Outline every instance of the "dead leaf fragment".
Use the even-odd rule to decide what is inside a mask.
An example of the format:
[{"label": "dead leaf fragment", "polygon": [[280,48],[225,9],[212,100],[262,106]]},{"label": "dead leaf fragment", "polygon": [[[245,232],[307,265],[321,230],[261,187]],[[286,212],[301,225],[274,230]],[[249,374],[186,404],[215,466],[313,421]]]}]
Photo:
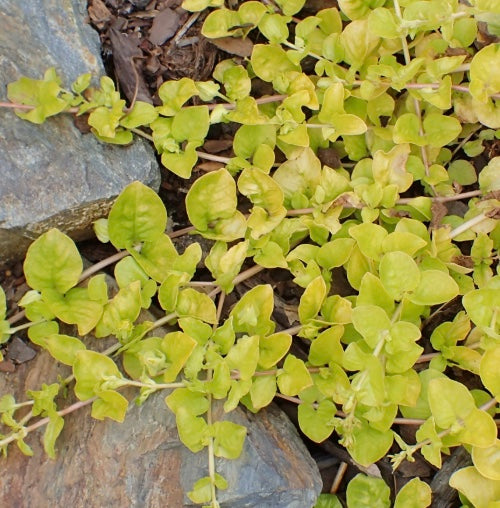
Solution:
[{"label": "dead leaf fragment", "polygon": [[250,57],[252,53],[253,48],[253,44],[251,40],[247,38],[223,37],[224,38],[210,39],[209,38],[209,42],[217,47],[217,48],[230,54],[242,57]]},{"label": "dead leaf fragment", "polygon": [[170,8],[166,8],[156,15],[149,33],[149,39],[152,44],[157,45],[161,45],[173,37],[179,28],[181,16],[177,11]]}]

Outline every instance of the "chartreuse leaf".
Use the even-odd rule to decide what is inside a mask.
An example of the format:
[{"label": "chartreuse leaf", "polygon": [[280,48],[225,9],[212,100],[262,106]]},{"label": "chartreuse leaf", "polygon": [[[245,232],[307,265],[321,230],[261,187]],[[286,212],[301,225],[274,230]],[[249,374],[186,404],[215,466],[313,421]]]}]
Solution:
[{"label": "chartreuse leaf", "polygon": [[253,49],[251,59],[252,68],[256,75],[263,80],[268,82],[272,81],[280,75],[289,71],[293,71],[300,72],[300,67],[294,63],[288,58],[287,54],[279,45],[271,44],[266,45],[260,44],[256,44]]},{"label": "chartreuse leaf", "polygon": [[[500,290],[498,287],[487,287],[471,291],[464,296],[462,300],[465,310],[472,321],[479,327],[486,332],[494,335],[499,333],[500,319],[498,309],[498,305]],[[496,276],[494,279],[499,280]]]},{"label": "chartreuse leaf", "polygon": [[165,398],[165,402],[171,411],[177,415],[179,412],[186,411],[195,416],[203,415],[209,409],[209,403],[206,395],[199,392],[195,392],[185,388],[178,388]]},{"label": "chartreuse leaf", "polygon": [[[98,107],[91,112],[88,119],[88,124],[93,127],[92,132],[99,138],[103,138],[111,140],[116,137],[119,132],[118,128],[120,120],[124,114],[123,110],[125,106],[125,100],[119,100],[114,102],[111,107],[102,106]],[[130,132],[126,135],[129,140],[131,140],[132,136]]]},{"label": "chartreuse leaf", "polygon": [[481,171],[479,175],[479,183],[480,189],[484,192],[494,191],[500,189],[500,157],[494,157],[489,161],[488,165],[484,167]]},{"label": "chartreuse leaf", "polygon": [[451,428],[451,432],[462,442],[482,447],[487,447],[493,445],[496,439],[497,430],[495,422],[489,414],[476,408],[474,400],[468,389],[462,384],[444,377],[435,379],[430,382],[428,393],[429,403],[436,425],[445,429]]},{"label": "chartreuse leaf", "polygon": [[236,333],[246,333],[250,335],[266,335],[273,332],[276,324],[270,318],[274,307],[273,292],[271,285],[258,285],[253,288],[244,295],[233,308],[230,315],[233,319],[233,328]]},{"label": "chartreuse leaf", "polygon": [[5,292],[4,291],[2,287],[0,285],[0,319],[4,319],[5,318],[7,309]]},{"label": "chartreuse leaf", "polygon": [[349,452],[356,462],[366,467],[377,461],[385,455],[393,443],[393,433],[391,430],[383,431],[376,430],[365,421],[361,419],[361,424],[353,429],[352,434],[353,440],[347,447]]},{"label": "chartreuse leaf", "polygon": [[384,310],[379,307],[372,305],[357,305],[352,312],[352,321],[355,328],[364,338],[367,343],[374,349],[378,344],[388,333],[391,327],[391,322]]},{"label": "chartreuse leaf", "polygon": [[269,375],[265,376],[259,376],[254,378],[249,393],[252,405],[255,410],[265,407],[271,403],[275,396],[276,392],[276,377],[273,375]]},{"label": "chartreuse leaf", "polygon": [[321,310],[322,317],[327,321],[333,324],[346,324],[351,322],[352,308],[352,302],[349,300],[338,295],[333,295],[326,298]]},{"label": "chartreuse leaf", "polygon": [[155,377],[164,371],[167,366],[167,362],[165,353],[161,347],[162,338],[156,337],[148,337],[132,344],[124,351],[122,359],[123,366],[127,374],[134,379],[139,379],[145,373],[150,377]]},{"label": "chartreuse leaf", "polygon": [[227,354],[230,349],[233,345],[235,340],[235,334],[233,326],[233,318],[229,317],[222,326],[218,326],[212,335],[211,339],[219,347],[219,351],[222,355]]},{"label": "chartreuse leaf", "polygon": [[311,404],[305,403],[300,404],[298,408],[298,420],[300,428],[305,435],[313,441],[318,443],[322,442],[330,436],[334,429],[338,419],[335,416],[337,408],[330,400],[323,400],[315,406]]},{"label": "chartreuse leaf", "polygon": [[144,242],[140,252],[133,249],[130,252],[134,258],[148,276],[156,281],[162,283],[172,270],[186,271],[191,276],[192,276],[201,257],[201,250],[199,244],[195,243],[190,245],[180,257],[168,235],[163,234],[154,240]]},{"label": "chartreuse leaf", "polygon": [[110,358],[100,353],[88,350],[80,350],[75,355],[75,360],[73,364],[73,373],[76,379],[75,390],[76,396],[81,400],[86,400],[96,395],[100,396],[100,393],[106,389],[102,388],[103,383],[116,380],[119,382],[123,377],[114,361]]},{"label": "chartreuse leaf", "polygon": [[276,142],[276,127],[273,125],[267,125],[242,125],[237,131],[234,137],[233,148],[236,156],[246,159],[252,158],[262,145],[266,145],[273,149],[274,149]]},{"label": "chartreuse leaf", "polygon": [[240,271],[243,263],[248,253],[249,241],[244,241],[238,243],[227,249],[227,242],[216,242],[211,249],[209,254],[205,259],[205,264],[212,274],[216,284],[220,286],[226,293],[230,293],[234,287],[233,281]]},{"label": "chartreuse leaf", "polygon": [[318,335],[312,342],[310,347],[308,359],[311,364],[315,366],[327,365],[333,362],[340,364],[341,365],[344,351],[340,343],[344,330],[344,326],[338,325],[329,328]]},{"label": "chartreuse leaf", "polygon": [[43,442],[44,450],[50,458],[54,459],[56,458],[55,447],[55,443],[62,430],[64,426],[64,418],[61,416],[54,410],[46,415],[49,417],[49,421],[43,435]]},{"label": "chartreuse leaf", "polygon": [[386,508],[390,507],[390,490],[383,479],[372,477],[359,473],[348,483],[346,492],[347,498],[347,504],[349,508]]},{"label": "chartreuse leaf", "polygon": [[476,508],[488,508],[494,506],[500,498],[500,481],[490,479],[485,477],[473,466],[469,466],[456,471],[451,477],[449,481],[450,486],[454,488],[464,495],[471,504]]},{"label": "chartreuse leaf", "polygon": [[172,125],[172,135],[177,142],[182,142],[186,140],[197,140],[202,141],[207,136],[209,125],[209,114],[207,106],[194,106],[190,107],[184,108],[175,115]]},{"label": "chartreuse leaf", "polygon": [[83,268],[83,263],[77,248],[73,241],[66,235],[55,229],[51,229],[32,243],[28,249],[24,263],[24,271],[28,285],[34,289],[40,291],[46,289],[54,289],[60,293],[64,293],[77,284]]},{"label": "chartreuse leaf", "polygon": [[204,418],[197,416],[193,416],[191,413],[184,409],[179,409],[176,414],[176,421],[179,437],[183,444],[191,451],[195,453],[202,450],[208,444],[209,438],[209,428]]},{"label": "chartreuse leaf", "polygon": [[42,291],[43,297],[51,311],[57,318],[66,323],[71,324],[76,324],[78,327],[78,333],[83,336],[90,332],[96,325],[102,316],[103,310],[103,305],[90,299],[86,288],[71,288],[64,296],[57,291],[50,289],[46,289]]},{"label": "chartreuse leaf", "polygon": [[107,218],[101,218],[94,221],[93,225],[93,229],[96,236],[99,241],[103,243],[109,243],[108,226],[108,222]]},{"label": "chartreuse leaf", "polygon": [[437,468],[441,468],[442,462],[441,449],[442,451],[443,446],[442,442],[437,432],[435,423],[433,417],[429,417],[419,428],[416,433],[416,439],[420,442],[425,441],[429,444],[425,444],[421,449],[421,453],[426,460]]},{"label": "chartreuse leaf", "polygon": [[234,180],[226,169],[222,169],[205,174],[195,181],[186,196],[186,206],[189,219],[193,226],[207,238],[225,241],[232,241],[243,237],[246,229],[245,218],[237,209],[236,185]]},{"label": "chartreuse leaf", "polygon": [[140,101],[136,101],[131,111],[127,113],[124,117],[120,119],[120,125],[128,129],[136,128],[143,125],[148,125],[154,121],[158,117],[158,113],[153,105],[145,102]]},{"label": "chartreuse leaf", "polygon": [[46,337],[35,339],[31,339],[34,343],[48,350],[55,359],[60,362],[67,365],[73,365],[75,361],[77,353],[82,350],[85,350],[86,348],[82,341],[75,337],[59,334],[51,334]]},{"label": "chartreuse leaf", "polygon": [[108,230],[111,243],[117,248],[131,249],[137,243],[156,240],[165,231],[167,219],[167,213],[164,205],[159,196],[150,188],[137,181],[128,185],[118,197],[111,209],[108,220]]},{"label": "chartreuse leaf", "polygon": [[368,271],[362,278],[356,303],[358,305],[375,305],[381,308],[390,316],[394,310],[394,299],[391,297],[379,278]]},{"label": "chartreuse leaf", "polygon": [[419,146],[423,146],[428,144],[434,147],[441,147],[446,145],[455,139],[460,133],[462,128],[460,123],[456,118],[436,113],[431,113],[426,116],[423,122],[423,128],[426,135],[420,136],[420,122],[417,116],[413,113],[405,113],[398,118],[395,124],[393,134],[393,141],[398,144],[407,143],[411,143]]},{"label": "chartreuse leaf", "polygon": [[247,431],[245,427],[235,423],[227,421],[217,421],[212,424],[211,432],[214,438],[214,452],[215,456],[230,459],[235,459],[239,457],[243,448],[244,443]]},{"label": "chartreuse leaf", "polygon": [[199,319],[208,323],[215,324],[217,320],[216,315],[216,309],[213,300],[206,294],[191,288],[187,288],[180,291],[177,299],[176,312],[180,317],[191,317]]},{"label": "chartreuse leaf", "polygon": [[285,332],[279,332],[266,336],[260,336],[259,341],[259,356],[258,365],[264,370],[268,370],[275,366],[279,360],[281,360],[288,351],[292,342],[292,336]]},{"label": "chartreuse leaf", "polygon": [[301,323],[305,324],[310,320],[317,316],[325,299],[327,290],[325,280],[320,276],[314,279],[309,283],[301,297],[298,309],[299,318]]},{"label": "chartreuse leaf", "polygon": [[414,478],[403,486],[395,498],[394,508],[427,508],[431,503],[432,492],[429,485],[418,478]]},{"label": "chartreuse leaf", "polygon": [[164,82],[158,89],[158,95],[164,105],[158,107],[157,110],[161,115],[168,116],[173,116],[180,111],[185,102],[198,93],[198,91],[193,80],[189,78],[181,78],[179,81],[173,80]]},{"label": "chartreuse leaf", "polygon": [[314,506],[314,508],[342,508],[343,506],[339,499],[336,495],[332,494],[321,493],[318,497]]},{"label": "chartreuse leaf", "polygon": [[209,13],[202,27],[202,34],[208,38],[218,38],[230,36],[239,36],[243,34],[242,30],[239,26],[241,22],[237,12],[232,10],[222,7]]},{"label": "chartreuse leaf", "polygon": [[[207,476],[199,479],[195,483],[192,490],[186,494],[192,502],[200,504],[205,503],[212,501],[212,482],[211,478]],[[214,475],[214,482],[217,489],[223,490],[227,489],[228,485],[226,479],[216,472]]]},{"label": "chartreuse leaf", "polygon": [[80,94],[90,86],[92,75],[91,73],[86,73],[81,75],[72,83],[71,88],[75,93]]},{"label": "chartreuse leaf", "polygon": [[426,134],[426,143],[433,147],[441,147],[446,145],[455,139],[460,134],[462,127],[458,119],[454,117],[444,115],[437,113],[430,113],[424,118],[423,127]]},{"label": "chartreuse leaf", "polygon": [[[0,285],[0,344],[6,341],[10,337],[10,333],[8,333],[10,328],[10,323],[4,319],[6,315],[7,306],[6,305],[6,298],[5,293],[2,287]],[[0,361],[2,361],[2,357],[0,352]]]},{"label": "chartreuse leaf", "polygon": [[240,193],[248,197],[254,205],[247,222],[248,226],[251,230],[251,237],[257,239],[266,234],[274,230],[277,225],[286,217],[286,209],[283,205],[284,196],[282,190],[275,180],[258,168],[248,168],[243,170],[238,180],[238,189]]},{"label": "chartreuse leaf", "polygon": [[178,297],[180,288],[188,279],[186,274],[173,272],[175,273],[169,273],[164,279],[158,291],[158,301],[163,309],[169,312],[173,312],[177,305]]},{"label": "chartreuse leaf", "polygon": [[384,8],[376,8],[368,15],[369,29],[376,35],[385,39],[393,39],[401,36],[401,29],[394,13],[390,9]]},{"label": "chartreuse leaf", "polygon": [[470,91],[474,98],[481,102],[485,103],[488,97],[500,91],[500,73],[498,69],[498,64],[500,61],[500,47],[496,44],[490,44],[483,48],[475,54],[470,65]]},{"label": "chartreuse leaf", "polygon": [[124,421],[128,404],[127,399],[119,393],[113,390],[106,390],[99,392],[99,398],[93,402],[91,414],[93,418],[101,420],[107,417],[121,423]]},{"label": "chartreuse leaf", "polygon": [[480,373],[481,379],[484,385],[492,394],[496,399],[500,398],[500,378],[498,365],[500,365],[500,345],[486,351],[481,359],[480,368]]},{"label": "chartreuse leaf", "polygon": [[273,176],[284,192],[284,205],[288,208],[297,208],[307,206],[310,198],[313,196],[314,189],[321,183],[321,163],[311,148],[308,147],[301,150],[297,157],[286,161],[278,167]]},{"label": "chartreuse leaf", "polygon": [[291,354],[289,354],[284,361],[283,367],[277,378],[277,383],[281,393],[284,395],[292,396],[296,395],[306,388],[313,384],[312,378],[303,361]]},{"label": "chartreuse leaf", "polygon": [[122,339],[129,336],[133,328],[133,324],[139,315],[141,308],[141,304],[140,281],[135,281],[128,286],[119,290],[115,297],[106,304],[101,318],[96,326],[95,333],[96,337],[104,337],[113,334]]},{"label": "chartreuse leaf", "polygon": [[41,415],[50,419],[45,430],[43,440],[44,449],[48,456],[55,459],[55,443],[64,425],[64,418],[57,413],[57,408],[54,399],[59,394],[60,385],[56,383],[49,385],[42,383],[42,390],[36,391],[28,390],[27,393],[29,397],[33,399],[34,403],[32,409],[33,415]]},{"label": "chartreuse leaf", "polygon": [[463,384],[444,377],[439,377],[430,381],[428,387],[428,399],[431,412],[437,425],[445,430],[458,422],[456,421],[465,419],[476,407],[472,396],[469,391]]},{"label": "chartreuse leaf", "polygon": [[43,80],[35,80],[23,76],[18,81],[7,84],[7,98],[13,103],[29,105],[35,107],[27,112],[20,110],[16,110],[16,113],[19,117],[36,124],[40,124],[44,122],[47,117],[55,115],[64,110],[68,103],[58,96],[63,91],[59,84],[59,79],[55,73],[54,67],[46,71],[46,72]]},{"label": "chartreuse leaf", "polygon": [[382,242],[387,237],[388,233],[384,227],[371,223],[363,223],[350,227],[349,232],[350,236],[355,239],[362,254],[370,259],[379,260],[382,253]]},{"label": "chartreuse leaf", "polygon": [[485,448],[474,446],[472,448],[472,457],[474,465],[482,476],[495,481],[500,481],[500,440],[497,439],[493,445]]},{"label": "chartreuse leaf", "polygon": [[222,399],[226,397],[231,386],[231,375],[230,370],[227,364],[221,358],[217,358],[217,362],[213,368],[213,374],[212,378],[206,385],[208,390],[212,395],[214,399]]},{"label": "chartreuse leaf", "polygon": [[447,302],[459,294],[459,287],[452,277],[446,273],[440,270],[423,270],[420,275],[420,280],[417,287],[408,297],[411,302],[420,305],[435,305]]},{"label": "chartreuse leaf", "polygon": [[185,333],[179,332],[172,332],[165,335],[161,344],[161,349],[165,352],[168,365],[163,375],[163,380],[166,384],[174,381],[181,370],[197,344],[196,340]]},{"label": "chartreuse leaf", "polygon": [[236,343],[230,350],[225,358],[226,362],[230,369],[234,369],[239,371],[239,378],[242,380],[247,380],[252,377],[256,370],[259,359],[259,338],[256,334],[252,336],[245,336],[239,339]]},{"label": "chartreuse leaf", "polygon": [[338,238],[322,245],[316,256],[316,260],[321,267],[328,269],[344,265],[349,258],[355,243],[355,240],[351,238]]},{"label": "chartreuse leaf", "polygon": [[118,262],[115,266],[114,272],[115,278],[120,288],[128,286],[132,282],[138,279],[141,283],[141,304],[143,308],[149,308],[152,296],[156,293],[157,287],[156,283],[150,279],[133,257],[127,256]]},{"label": "chartreuse leaf", "polygon": [[99,274],[94,276],[89,279],[87,287],[88,297],[92,300],[104,305],[108,302],[108,287],[106,281],[106,274]]},{"label": "chartreuse leaf", "polygon": [[400,301],[405,293],[415,290],[418,286],[421,278],[421,274],[417,264],[410,255],[400,251],[385,253],[380,261],[379,269],[380,279],[385,289],[394,300]]}]

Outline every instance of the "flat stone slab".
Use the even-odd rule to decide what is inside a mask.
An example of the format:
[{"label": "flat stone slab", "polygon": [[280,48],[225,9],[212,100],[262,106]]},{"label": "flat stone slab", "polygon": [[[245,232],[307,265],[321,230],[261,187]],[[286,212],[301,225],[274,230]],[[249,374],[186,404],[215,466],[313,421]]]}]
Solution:
[{"label": "flat stone slab", "polygon": [[[48,119],[43,125],[34,125],[17,117],[12,110],[0,107],[0,263],[22,258],[29,244],[42,233],[52,227],[57,227],[77,240],[90,237],[92,222],[108,213],[114,199],[126,185],[137,179],[157,190],[160,183],[160,171],[152,148],[140,138],[128,147],[101,144],[92,134],[82,135],[74,125],[71,115],[61,115]],[[81,73],[90,72],[97,78],[104,74],[97,32],[85,23],[87,2],[83,0],[0,0],[0,100],[6,100],[6,85],[24,76],[41,80],[48,67],[55,67],[67,88]]]},{"label": "flat stone slab", "polygon": [[[194,455],[179,441],[174,416],[163,401],[168,392],[153,394],[141,407],[131,404],[124,423],[118,423],[110,420],[100,421],[91,418],[89,405],[65,417],[65,426],[56,443],[57,457],[54,461],[45,455],[41,441],[43,430],[35,431],[25,439],[35,452],[33,457],[24,457],[14,444],[10,445],[7,458],[2,458],[2,473],[0,477],[0,505],[20,508],[71,507],[178,508],[192,505],[186,495],[196,480],[208,474],[208,458],[206,449]],[[214,420],[225,419],[244,425],[248,430],[243,452],[238,460],[216,459],[216,470],[228,480],[229,490],[218,492],[221,508],[308,508],[313,506],[321,487],[321,479],[316,465],[291,422],[279,408],[273,405],[255,415],[240,407],[226,416],[219,403],[213,413]],[[42,382],[55,382],[58,373],[64,377],[70,373],[69,367],[58,364],[44,351],[31,361],[19,365],[14,373],[0,373],[0,395],[14,393],[17,401],[23,401],[25,390],[39,390]],[[69,406],[75,399],[71,396],[59,404],[60,408]],[[129,392],[127,398],[133,399],[133,392]]]}]

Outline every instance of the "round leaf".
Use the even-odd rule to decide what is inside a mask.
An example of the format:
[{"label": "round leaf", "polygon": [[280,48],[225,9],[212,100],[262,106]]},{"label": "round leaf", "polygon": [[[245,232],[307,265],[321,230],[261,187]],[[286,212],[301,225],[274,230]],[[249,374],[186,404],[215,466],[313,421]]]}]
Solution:
[{"label": "round leaf", "polygon": [[329,437],[333,431],[335,426],[335,422],[336,406],[330,400],[323,400],[318,404],[316,408],[309,404],[304,403],[299,405],[298,410],[298,420],[300,428],[305,435],[313,441],[319,443],[323,441]]},{"label": "round leaf", "polygon": [[167,213],[160,197],[150,188],[139,182],[133,182],[127,186],[117,199],[110,212],[108,220],[108,232],[111,243],[117,248],[131,248],[137,243],[155,240],[164,233],[167,221]]},{"label": "round leaf", "polygon": [[241,425],[236,424],[228,421],[218,421],[212,424],[212,430],[214,438],[214,452],[215,456],[230,459],[235,459],[239,457],[243,448],[246,435],[247,429]]},{"label": "round leaf", "polygon": [[456,471],[451,477],[449,481],[450,486],[456,489],[465,496],[472,504],[476,508],[488,508],[494,502],[500,500],[500,481],[489,479],[481,475],[479,471],[473,466],[469,466]]},{"label": "round leaf", "polygon": [[55,229],[51,229],[32,243],[27,252],[24,264],[24,271],[28,285],[34,289],[40,291],[44,289],[54,289],[60,293],[64,293],[77,284],[83,268],[83,263],[77,248],[73,241],[66,235]]},{"label": "round leaf", "polygon": [[406,252],[397,251],[386,253],[381,259],[379,268],[380,278],[389,295],[396,300],[400,300],[405,292],[413,291],[419,284],[421,277],[420,272],[416,263]]},{"label": "round leaf", "polygon": [[398,493],[395,500],[394,508],[425,508],[431,504],[432,491],[429,485],[418,478],[414,478],[406,484]]},{"label": "round leaf", "polygon": [[364,508],[386,508],[390,507],[390,490],[383,479],[372,477],[359,473],[349,483],[347,487],[347,502],[349,507]]},{"label": "round leaf", "polygon": [[409,297],[410,301],[419,305],[435,305],[444,303],[453,299],[459,292],[459,288],[457,284],[451,276],[444,272],[439,270],[425,270],[421,272],[420,282],[417,287]]},{"label": "round leaf", "polygon": [[497,439],[493,445],[486,448],[482,448],[475,446],[472,449],[472,457],[474,465],[481,474],[483,476],[492,480],[500,481],[500,440]]},{"label": "round leaf", "polygon": [[495,347],[495,348],[487,350],[484,354],[480,364],[480,373],[481,379],[486,388],[498,399],[500,399],[500,376],[499,372],[500,360],[500,347]]},{"label": "round leaf", "polygon": [[290,354],[286,358],[283,367],[283,371],[277,377],[278,387],[283,395],[294,396],[304,389],[312,385],[313,383],[311,376],[303,361]]}]

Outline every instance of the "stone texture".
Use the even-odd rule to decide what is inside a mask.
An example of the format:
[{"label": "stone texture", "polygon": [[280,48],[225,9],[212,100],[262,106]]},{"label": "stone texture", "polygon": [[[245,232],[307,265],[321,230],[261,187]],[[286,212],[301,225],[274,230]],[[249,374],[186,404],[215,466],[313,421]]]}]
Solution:
[{"label": "stone texture", "polygon": [[[18,118],[11,110],[0,107],[0,263],[21,257],[34,239],[51,227],[58,227],[78,240],[88,237],[91,233],[91,222],[107,214],[113,200],[128,183],[138,179],[157,189],[160,181],[159,168],[152,149],[141,139],[126,147],[101,144],[92,134],[82,135],[76,128],[71,117],[63,115],[49,119],[43,125],[35,125]],[[53,65],[67,87],[82,73],[90,72],[96,77],[104,73],[97,34],[85,21],[87,1],[82,0],[0,0],[0,97],[6,97],[6,85],[23,75],[41,80],[46,69]]]},{"label": "stone texture", "polygon": [[[44,453],[41,442],[42,430],[32,433],[26,439],[35,452],[33,457],[25,457],[13,444],[3,464],[0,480],[0,506],[22,508],[64,506],[75,508],[112,507],[135,508],[178,508],[191,505],[185,494],[197,479],[207,474],[207,452],[192,454],[179,441],[173,415],[164,404],[165,392],[152,395],[140,408],[131,403],[125,422],[121,424],[109,420],[99,421],[91,418],[88,406],[65,417],[65,427],[56,445],[57,455],[55,460],[49,459]],[[214,412],[214,418],[228,419],[246,426],[248,433],[244,449],[239,460],[216,460],[216,469],[229,481],[229,490],[218,493],[222,508],[307,508],[313,506],[321,487],[321,480],[316,466],[292,424],[280,409],[273,406],[254,415],[241,408],[225,416],[219,405]],[[56,363],[43,351],[33,360],[20,365],[14,373],[0,373],[0,397],[7,393],[14,393],[19,401],[24,400],[24,392],[29,389],[39,389],[42,382],[55,382],[58,373],[66,377],[70,372],[69,368]],[[58,405],[65,407],[75,400],[70,397]],[[97,342],[104,349],[102,339]],[[134,396],[129,392],[129,401]]]},{"label": "stone texture", "polygon": [[[208,458],[206,449],[194,455],[179,440],[174,416],[164,402],[167,390],[150,396],[141,407],[131,403],[125,421],[118,423],[108,419],[100,421],[91,418],[90,405],[66,416],[63,430],[56,443],[56,460],[49,459],[42,448],[43,429],[35,431],[25,439],[35,452],[33,457],[23,456],[14,443],[9,446],[7,459],[0,458],[0,507],[33,508],[71,507],[76,508],[178,508],[194,506],[185,493],[192,489],[195,481],[208,474]],[[229,488],[217,494],[222,508],[309,508],[314,505],[322,485],[318,469],[292,423],[281,409],[274,404],[254,415],[240,407],[228,414],[224,413],[221,402],[217,402],[212,413],[214,421],[226,419],[247,427],[247,436],[241,456],[236,460],[216,459],[216,470],[228,480]],[[26,390],[39,390],[42,384],[56,382],[59,375],[64,378],[71,374],[70,367],[57,363],[46,351],[40,351],[33,359],[17,366],[15,372],[0,372],[0,395],[13,394],[18,402],[24,401]],[[90,335],[83,339],[89,349],[103,351],[114,343],[114,338],[96,339]],[[67,399],[58,399],[58,408],[67,407],[77,400],[70,387]],[[153,321],[160,311],[152,308],[152,313],[144,310],[139,319]],[[121,391],[131,402],[137,391]],[[153,334],[161,336],[171,330],[158,328]],[[116,290],[116,283],[108,276],[108,285]],[[62,333],[75,334],[71,329],[63,329]],[[0,423],[0,435],[6,431]]]}]

